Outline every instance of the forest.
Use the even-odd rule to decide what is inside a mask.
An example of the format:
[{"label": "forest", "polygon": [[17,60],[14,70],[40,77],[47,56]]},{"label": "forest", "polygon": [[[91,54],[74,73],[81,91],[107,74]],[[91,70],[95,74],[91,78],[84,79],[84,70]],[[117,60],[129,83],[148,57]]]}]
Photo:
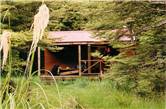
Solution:
[{"label": "forest", "polygon": [[[45,47],[56,52],[59,48],[53,45],[51,41],[47,39],[47,32],[52,31],[79,31],[83,30],[90,31],[95,31],[96,36],[107,39],[110,46],[119,52],[116,56],[104,56],[100,53],[96,54],[104,57],[106,66],[104,70],[104,76],[102,80],[95,80],[93,81],[86,78],[82,78],[70,81],[55,81],[52,83],[44,83],[30,67],[29,69],[32,75],[29,77],[24,77],[28,54],[33,40],[32,25],[35,14],[39,11],[39,7],[42,5],[42,1],[14,1],[1,1],[0,12],[1,24],[0,33],[2,34],[4,30],[10,31],[11,35],[9,53],[8,52],[7,64],[0,70],[1,76],[0,93],[1,91],[0,100],[0,109],[78,109],[157,109],[165,109],[165,103],[166,63],[166,2],[130,1],[97,1],[93,0],[85,1],[84,0],[77,2],[71,1],[45,0],[43,3],[49,8],[49,22],[44,32],[43,39],[36,45],[43,49]],[[130,42],[125,42],[119,41],[119,37],[125,34],[121,31],[113,32],[113,30],[122,30],[126,27],[130,32],[131,36],[134,36]],[[14,88],[10,88],[10,80],[14,81]],[[2,64],[2,57],[0,57],[0,61]],[[129,55],[131,51],[133,55]]]}]

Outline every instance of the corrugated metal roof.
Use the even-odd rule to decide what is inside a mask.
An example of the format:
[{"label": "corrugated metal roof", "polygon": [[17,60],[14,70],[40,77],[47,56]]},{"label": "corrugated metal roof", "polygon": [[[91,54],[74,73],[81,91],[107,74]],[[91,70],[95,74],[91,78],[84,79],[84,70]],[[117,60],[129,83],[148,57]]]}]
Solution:
[{"label": "corrugated metal roof", "polygon": [[105,41],[105,40],[94,37],[93,33],[88,31],[51,31],[50,33],[49,31],[48,38],[53,39],[54,39],[56,43],[76,43],[81,42],[81,43],[83,42],[88,42],[86,43],[91,42],[92,42],[96,43]]}]

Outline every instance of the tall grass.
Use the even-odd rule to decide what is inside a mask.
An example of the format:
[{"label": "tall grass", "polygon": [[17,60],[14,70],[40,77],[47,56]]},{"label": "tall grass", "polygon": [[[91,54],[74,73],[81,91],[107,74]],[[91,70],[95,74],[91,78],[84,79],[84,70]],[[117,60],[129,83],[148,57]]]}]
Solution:
[{"label": "tall grass", "polygon": [[[27,79],[20,77],[21,78],[16,77],[18,78],[13,78],[13,79],[16,83],[18,85],[16,89],[15,96],[9,95],[9,97],[8,101],[14,101],[15,109],[30,109],[28,108],[35,109],[164,109],[164,99],[157,99],[159,98],[149,99],[141,98],[131,93],[128,93],[124,91],[120,91],[113,87],[112,83],[113,82],[109,80],[97,81],[99,80],[92,81],[85,78],[71,81],[57,81],[57,83],[56,84],[53,82],[50,84],[43,82],[37,77],[35,77],[30,81],[25,80]],[[25,86],[29,83],[27,82],[31,82],[31,90],[29,94]],[[58,91],[60,92],[61,99],[59,99]],[[10,103],[8,102],[4,104],[3,105],[3,109],[6,105],[5,104]],[[55,85],[58,85],[58,90],[57,89]],[[23,85],[21,81],[25,81]],[[61,100],[61,104],[60,101],[58,100]]]},{"label": "tall grass", "polygon": [[[60,81],[58,84],[60,89],[61,95],[62,93],[63,97],[64,104],[67,99],[67,98],[74,97],[76,101],[80,104],[86,109],[164,109],[164,101],[159,101],[162,99],[159,99],[155,98],[151,100],[140,98],[135,95],[131,93],[128,93],[124,91],[120,91],[115,88],[112,86],[112,82],[110,80],[96,81],[91,81],[87,79],[79,79],[75,81],[68,81],[70,82],[65,81],[65,82]],[[51,94],[53,93],[49,93],[47,94]],[[69,102],[71,101],[66,101]]]}]

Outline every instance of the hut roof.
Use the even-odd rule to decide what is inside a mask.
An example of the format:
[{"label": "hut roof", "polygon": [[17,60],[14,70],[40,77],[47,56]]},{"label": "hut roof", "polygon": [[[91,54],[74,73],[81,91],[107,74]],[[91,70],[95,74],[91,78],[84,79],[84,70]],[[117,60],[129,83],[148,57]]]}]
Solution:
[{"label": "hut roof", "polygon": [[71,45],[76,44],[74,45],[79,44],[107,44],[108,42],[108,41],[94,37],[94,34],[92,32],[86,31],[51,31],[50,33],[49,31],[48,37],[49,39],[53,39],[57,46],[58,45]]}]

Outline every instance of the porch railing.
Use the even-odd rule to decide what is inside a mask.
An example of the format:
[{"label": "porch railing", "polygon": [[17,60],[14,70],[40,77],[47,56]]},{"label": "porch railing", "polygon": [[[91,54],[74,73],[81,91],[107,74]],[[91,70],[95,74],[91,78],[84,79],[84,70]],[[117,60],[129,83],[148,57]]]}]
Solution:
[{"label": "porch railing", "polygon": [[[99,75],[97,74],[102,75],[103,73],[103,60],[81,60],[81,74],[84,75],[82,74],[93,75]],[[98,72],[94,72],[93,70],[98,70]]]}]

